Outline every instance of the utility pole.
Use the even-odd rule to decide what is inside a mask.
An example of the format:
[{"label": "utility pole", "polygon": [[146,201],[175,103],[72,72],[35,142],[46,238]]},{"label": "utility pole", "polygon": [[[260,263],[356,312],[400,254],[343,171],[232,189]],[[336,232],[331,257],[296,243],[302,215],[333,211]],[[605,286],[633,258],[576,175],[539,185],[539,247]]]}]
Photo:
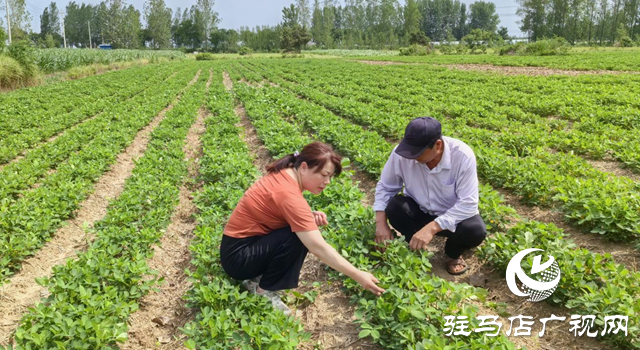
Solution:
[{"label": "utility pole", "polygon": [[8,0],[5,0],[6,8],[7,24],[8,28],[9,44],[13,43],[12,42],[12,39],[11,30],[9,13],[10,9],[8,4]]},{"label": "utility pole", "polygon": [[67,48],[66,38],[65,27],[64,20],[59,13],[59,17],[62,28],[61,27],[63,36],[64,44],[64,48]]},{"label": "utility pole", "polygon": [[88,22],[89,38],[90,43],[90,47],[88,48],[92,48],[91,33],[90,22]]}]

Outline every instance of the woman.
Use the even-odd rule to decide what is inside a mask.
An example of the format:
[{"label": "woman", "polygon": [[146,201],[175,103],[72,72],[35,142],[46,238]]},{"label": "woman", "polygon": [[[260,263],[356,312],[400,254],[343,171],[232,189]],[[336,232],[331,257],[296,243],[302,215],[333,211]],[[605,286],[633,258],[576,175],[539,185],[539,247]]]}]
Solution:
[{"label": "woman", "polygon": [[313,212],[303,196],[305,190],[317,195],[330,183],[331,178],[342,173],[341,157],[336,154],[329,145],[317,141],[304,147],[301,153],[296,153],[285,157],[267,166],[267,174],[252,185],[246,192],[234,210],[225,228],[221,246],[221,260],[223,268],[232,277],[239,280],[246,280],[242,283],[253,293],[267,297],[276,309],[282,310],[287,316],[291,312],[275,291],[297,287],[300,273],[307,252],[311,252],[327,265],[357,281],[361,286],[377,295],[385,291],[375,284],[380,282],[371,274],[357,269],[337,253],[335,249],[325,242],[317,226],[327,225],[326,215],[321,212]]}]

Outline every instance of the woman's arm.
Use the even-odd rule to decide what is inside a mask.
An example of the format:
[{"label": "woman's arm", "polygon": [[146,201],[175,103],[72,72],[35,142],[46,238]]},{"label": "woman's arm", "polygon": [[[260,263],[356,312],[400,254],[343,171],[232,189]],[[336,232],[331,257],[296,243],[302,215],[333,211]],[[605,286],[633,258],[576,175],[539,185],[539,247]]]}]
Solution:
[{"label": "woman's arm", "polygon": [[336,250],[323,239],[319,230],[296,232],[297,235],[310,252],[332,268],[344,274],[358,282],[363,288],[377,295],[386,291],[375,284],[380,282],[371,274],[358,269],[341,256]]}]

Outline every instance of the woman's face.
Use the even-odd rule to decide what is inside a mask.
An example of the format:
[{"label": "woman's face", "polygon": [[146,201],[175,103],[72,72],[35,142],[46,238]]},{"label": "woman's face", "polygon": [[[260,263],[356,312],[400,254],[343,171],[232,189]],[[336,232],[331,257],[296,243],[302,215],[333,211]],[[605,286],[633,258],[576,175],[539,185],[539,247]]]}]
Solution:
[{"label": "woman's face", "polygon": [[329,161],[327,161],[323,168],[319,172],[317,167],[313,168],[309,168],[305,162],[300,165],[299,169],[301,176],[303,190],[306,190],[314,194],[320,194],[329,183],[335,171],[335,167],[333,163]]}]

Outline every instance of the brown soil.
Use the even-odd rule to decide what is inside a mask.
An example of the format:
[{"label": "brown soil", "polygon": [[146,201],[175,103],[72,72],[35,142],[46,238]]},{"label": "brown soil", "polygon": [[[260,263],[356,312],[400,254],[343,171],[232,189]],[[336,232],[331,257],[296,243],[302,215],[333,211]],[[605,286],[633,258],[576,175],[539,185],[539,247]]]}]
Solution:
[{"label": "brown soil", "polygon": [[479,71],[497,73],[508,75],[519,75],[538,76],[561,75],[575,76],[582,75],[625,74],[636,73],[631,72],[600,70],[591,70],[587,71],[577,70],[566,70],[541,67],[525,67],[501,66],[486,64],[447,64],[446,67],[453,69],[471,71]]},{"label": "brown soil", "polygon": [[[314,349],[314,344],[321,344],[323,349],[382,349],[376,344],[372,343],[371,338],[359,339],[358,335],[360,331],[359,327],[355,322],[355,307],[349,303],[349,299],[343,294],[341,282],[330,279],[323,263],[310,253],[307,257],[300,276],[301,286],[295,290],[301,294],[314,290],[318,292],[314,303],[297,305],[296,316],[303,324],[306,330],[312,334],[312,340],[302,345],[300,349]],[[312,287],[313,282],[320,282],[320,287]]]},{"label": "brown soil", "polygon": [[[349,304],[349,298],[340,290],[341,286],[340,282],[331,281],[322,264],[315,256],[309,254],[302,269],[300,279],[300,287],[295,290],[301,293],[316,289],[319,293],[314,303],[309,305],[299,305],[295,312],[298,319],[303,323],[305,330],[312,332],[312,339],[299,348],[304,349],[313,349],[315,344],[320,344],[325,349],[380,349],[377,345],[371,343],[370,339],[358,339],[359,327],[355,322],[354,307]],[[273,160],[257,135],[255,129],[247,117],[244,107],[237,105],[236,112],[241,119],[240,126],[244,129],[243,137],[255,158],[254,163],[264,174],[264,165],[268,164]],[[225,86],[232,91],[233,85],[226,71],[224,76]],[[314,281],[321,284],[319,289],[311,286]],[[295,305],[290,305],[293,309]]]},{"label": "brown soil", "polygon": [[[3,321],[0,325],[0,344],[6,344],[10,339],[23,313],[42,298],[49,295],[49,291],[35,282],[36,278],[51,277],[53,266],[62,264],[65,260],[76,257],[78,252],[85,250],[94,237],[91,233],[85,231],[84,226],[91,228],[94,223],[102,219],[106,214],[109,201],[117,197],[122,193],[126,179],[130,176],[135,165],[135,161],[143,155],[150,139],[150,134],[162,120],[167,112],[173,108],[175,102],[162,110],[148,125],[138,132],[132,143],[122,153],[117,156],[115,164],[99,179],[94,188],[94,192],[83,202],[74,219],[68,221],[69,224],[59,229],[53,236],[33,257],[26,259],[20,271],[9,279],[0,289],[0,313],[3,317]],[[196,81],[199,74],[190,82],[190,86]]]},{"label": "brown soil", "polygon": [[372,65],[380,65],[384,66],[389,65],[416,65],[420,63],[407,63],[403,62],[387,61],[381,61],[361,60],[357,60],[356,62]]},{"label": "brown soil", "polygon": [[621,177],[625,177],[630,179],[636,182],[640,183],[640,174],[634,172],[628,169],[622,167],[622,165],[620,162],[611,160],[599,160],[601,161],[593,160],[587,160],[587,162],[600,171],[610,173],[616,176]]},{"label": "brown soil", "polygon": [[[188,177],[180,188],[179,195],[179,203],[174,212],[165,234],[161,237],[159,245],[154,246],[154,256],[147,262],[150,268],[159,272],[164,281],[157,292],[152,292],[141,299],[140,304],[140,309],[130,316],[129,323],[128,341],[119,347],[124,350],[142,350],[154,348],[167,349],[187,349],[182,345],[184,337],[179,330],[191,319],[192,310],[187,307],[183,296],[192,287],[184,270],[195,270],[190,263],[191,257],[189,248],[197,223],[194,217],[197,209],[193,201],[193,193],[198,191],[198,187],[195,182],[198,176],[198,166],[199,160],[202,156],[202,145],[200,139],[206,130],[205,121],[210,115],[202,107],[195,122],[191,127],[186,137],[186,143],[183,149],[188,167]],[[208,90],[214,75],[210,70],[210,76],[206,86]]]},{"label": "brown soil", "polygon": [[[638,72],[617,71],[605,70],[566,70],[543,67],[528,67],[502,66],[487,64],[437,64],[453,69],[469,71],[479,71],[497,73],[508,75],[520,75],[537,76],[541,75],[545,76],[554,75],[565,75],[574,76],[583,75],[622,74],[638,74]],[[359,60],[355,62],[373,65],[419,65],[430,64],[428,63],[412,63],[389,61],[375,61]]]}]

